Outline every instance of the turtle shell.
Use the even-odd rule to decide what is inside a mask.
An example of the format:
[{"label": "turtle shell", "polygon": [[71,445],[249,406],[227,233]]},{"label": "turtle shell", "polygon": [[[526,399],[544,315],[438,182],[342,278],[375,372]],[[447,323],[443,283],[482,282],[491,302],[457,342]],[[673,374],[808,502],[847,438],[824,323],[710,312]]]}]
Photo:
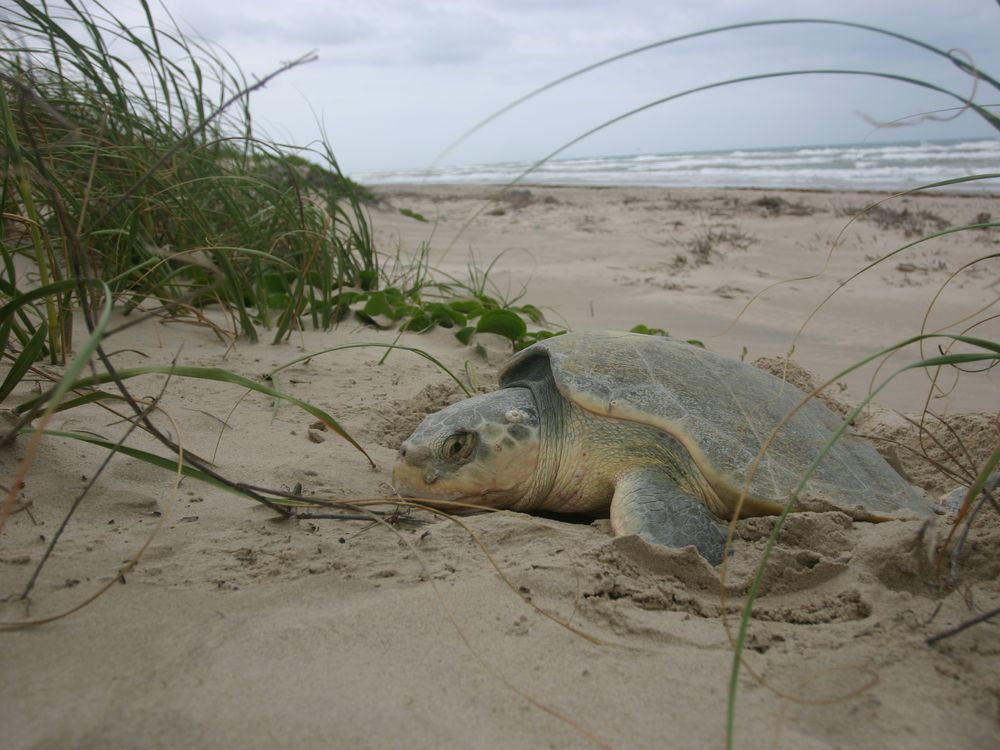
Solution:
[{"label": "turtle shell", "polygon": [[[516,354],[505,366],[500,379],[501,387],[549,379],[565,399],[596,415],[646,424],[670,434],[688,450],[699,469],[719,495],[732,502],[745,488],[756,498],[783,504],[842,424],[842,419],[814,398],[805,402],[772,437],[776,427],[807,395],[800,389],[760,369],[676,339],[632,333],[582,332],[545,339]],[[845,433],[829,450],[799,496],[800,508],[837,508],[859,517],[903,510],[930,513],[931,504],[894,471],[869,443]],[[770,443],[761,456],[761,450],[770,437]]]}]

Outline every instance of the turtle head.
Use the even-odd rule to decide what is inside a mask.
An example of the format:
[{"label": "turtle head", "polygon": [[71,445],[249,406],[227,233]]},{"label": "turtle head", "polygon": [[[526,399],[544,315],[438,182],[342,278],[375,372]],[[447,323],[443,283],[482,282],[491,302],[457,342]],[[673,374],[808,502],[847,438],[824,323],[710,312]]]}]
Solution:
[{"label": "turtle head", "polygon": [[510,507],[529,493],[539,456],[539,416],[534,397],[527,388],[513,387],[464,400],[426,417],[409,438],[402,443],[393,472],[393,487],[403,496],[460,501],[487,507]]}]

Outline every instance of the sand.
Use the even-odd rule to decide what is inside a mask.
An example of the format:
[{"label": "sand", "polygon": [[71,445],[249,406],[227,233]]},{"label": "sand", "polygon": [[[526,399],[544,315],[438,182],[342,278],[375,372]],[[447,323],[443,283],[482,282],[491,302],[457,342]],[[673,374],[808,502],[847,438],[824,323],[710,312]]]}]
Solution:
[{"label": "sand", "polygon": [[[395,529],[362,521],[282,520],[249,500],[186,479],[175,492],[172,475],[118,455],[89,492],[26,602],[18,598],[62,518],[103,457],[102,450],[67,439],[44,439],[28,474],[21,502],[0,537],[0,615],[7,624],[62,613],[110,582],[108,592],[68,618],[0,634],[0,716],[5,748],[98,747],[578,748],[722,747],[732,650],[728,634],[774,520],[741,520],[725,579],[691,552],[652,549],[633,537],[612,539],[607,519],[546,518],[500,513],[464,517],[461,525],[421,512]],[[825,192],[533,187],[492,205],[481,187],[391,187],[370,213],[387,269],[412,257],[426,240],[431,266],[462,280],[487,268],[494,296],[516,297],[545,309],[552,327],[625,329],[645,323],[781,372],[791,350],[797,379],[821,382],[888,343],[963,319],[999,299],[997,261],[962,266],[997,249],[1000,234],[988,230],[951,235],[912,247],[848,283],[796,334],[825,295],[870,261],[925,234],[997,211],[996,197],[940,195],[895,199],[878,215],[850,222],[851,214],[879,196]],[[935,552],[951,528],[951,516],[867,525],[833,512],[791,515],[770,563],[750,627],[735,716],[737,748],[994,748],[1000,743],[1000,642],[996,623],[982,623],[929,645],[926,640],[1000,604],[1000,519],[984,508],[955,563],[935,569]],[[338,499],[387,494],[396,447],[424,414],[460,397],[446,375],[421,357],[360,348],[318,355],[280,373],[278,385],[332,413],[372,456],[378,468],[303,411],[223,384],[173,379],[162,397],[162,428],[236,480]],[[120,366],[151,362],[223,367],[253,379],[301,355],[352,342],[392,342],[397,334],[347,322],[331,332],[304,331],[282,345],[221,342],[208,328],[182,323],[145,323],[107,342]],[[922,441],[934,460],[983,461],[1000,437],[1000,372],[950,374],[928,403],[950,426],[930,419],[939,443]],[[899,413],[920,414],[929,398],[929,379],[920,373],[899,378],[856,425],[895,457],[910,478],[938,496],[955,484],[906,447],[921,447],[916,430]],[[487,340],[488,358],[440,330],[402,338],[489,389],[503,351]],[[91,407],[56,415],[52,429],[90,431],[115,441],[125,428],[115,415]],[[876,368],[869,367],[832,385],[828,400],[837,409],[864,397]],[[27,439],[0,451],[5,484],[11,481]],[[118,570],[162,523],[136,567],[120,578]],[[136,395],[156,396],[162,377],[134,382]],[[996,321],[973,330],[1000,339]],[[133,445],[153,450],[152,440],[136,434]],[[401,215],[399,207],[420,213],[427,223]]]}]

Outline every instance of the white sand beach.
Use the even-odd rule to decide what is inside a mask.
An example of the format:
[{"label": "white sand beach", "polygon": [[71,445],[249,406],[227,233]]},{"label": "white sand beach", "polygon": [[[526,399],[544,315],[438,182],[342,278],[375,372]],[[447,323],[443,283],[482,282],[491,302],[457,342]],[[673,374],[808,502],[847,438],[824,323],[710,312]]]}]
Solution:
[{"label": "white sand beach", "polygon": [[[558,519],[499,512],[449,519],[414,510],[419,526],[322,519],[285,521],[253,501],[186,478],[175,490],[173,473],[116,455],[78,509],[26,602],[19,598],[46,546],[106,451],[66,438],[44,438],[28,471],[22,495],[0,538],[0,616],[7,625],[57,616],[112,583],[96,601],[61,619],[4,633],[0,658],[0,716],[5,748],[443,748],[722,747],[737,616],[774,518],[740,520],[725,580],[691,551],[653,550],[632,537],[613,538],[607,519]],[[411,267],[424,242],[433,277],[488,274],[488,293],[540,307],[553,330],[660,328],[746,362],[790,356],[838,403],[856,403],[883,377],[922,354],[917,345],[843,377],[839,371],[895,342],[942,328],[957,333],[995,313],[1000,291],[1000,262],[972,262],[1000,249],[997,230],[966,231],[919,243],[859,274],[867,264],[926,235],[1000,213],[996,196],[937,194],[893,198],[865,216],[857,213],[882,197],[872,193],[637,188],[523,187],[490,204],[488,187],[382,186],[370,217],[385,269]],[[1000,522],[992,511],[978,517],[958,559],[937,567],[937,552],[951,528],[951,516],[869,524],[833,512],[790,515],[754,606],[736,708],[736,748],[995,748],[1000,740],[1000,641],[995,620],[928,644],[925,640],[1000,605]],[[450,378],[427,360],[407,352],[353,347],[319,354],[280,373],[274,384],[334,415],[377,465],[293,405],[220,383],[172,378],[162,395],[157,423],[183,445],[238,481],[342,500],[391,494],[391,470],[399,444],[425,415],[462,396]],[[955,485],[927,460],[983,462],[1000,438],[1000,372],[947,372],[934,385],[923,370],[905,374],[883,390],[856,429],[895,442],[892,448],[909,479],[937,497]],[[147,322],[107,341],[116,365],[169,364],[222,367],[254,380],[292,359],[353,342],[393,343],[399,333],[346,320],[333,330],[296,332],[284,345],[233,340],[187,322]],[[442,330],[403,334],[400,343],[424,350],[481,388],[492,387],[504,351],[492,340],[489,358]],[[92,406],[55,415],[50,430],[85,430],[115,442],[127,427],[116,414]],[[5,486],[14,478],[30,440],[25,435],[0,452]],[[136,396],[156,397],[165,378],[150,376],[132,383]],[[928,410],[935,443],[902,418]],[[968,333],[1000,341],[1000,324],[994,318]],[[152,537],[138,564],[121,578],[118,571]],[[130,444],[156,451],[154,440],[137,433]],[[924,342],[923,355],[936,355],[938,342]]]}]

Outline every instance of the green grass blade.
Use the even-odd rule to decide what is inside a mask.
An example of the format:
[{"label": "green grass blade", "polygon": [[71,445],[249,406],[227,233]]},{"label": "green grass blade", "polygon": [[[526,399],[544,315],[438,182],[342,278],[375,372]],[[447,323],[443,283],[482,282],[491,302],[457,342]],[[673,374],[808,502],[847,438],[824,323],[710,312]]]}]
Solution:
[{"label": "green grass blade", "polygon": [[12,366],[0,387],[0,402],[4,401],[25,375],[34,362],[41,358],[43,354],[47,330],[44,326],[39,326],[36,330],[27,344],[14,361]]},{"label": "green grass blade", "polygon": [[426,359],[443,371],[458,385],[467,396],[473,395],[466,385],[448,368],[437,359],[425,351],[418,348],[397,344],[387,344],[371,342],[362,342],[335,346],[302,356],[284,364],[270,373],[272,376],[280,371],[299,363],[329,352],[358,348],[383,348],[389,350],[399,350],[411,352]]},{"label": "green grass blade", "polygon": [[[17,310],[38,300],[44,300],[76,289],[76,281],[71,279],[51,283],[23,293],[17,292],[13,299],[0,308],[0,325],[4,324]],[[91,284],[97,286],[99,282],[92,281]]]},{"label": "green grass blade", "polygon": [[[117,376],[121,381],[145,375],[161,374],[176,377],[185,377],[218,382],[239,386],[268,395],[273,398],[288,401],[318,419],[362,453],[374,467],[374,462],[363,448],[331,415],[319,408],[270,386],[219,368],[163,365],[152,365],[117,370]],[[109,373],[101,373],[73,381],[69,387],[76,389],[86,388],[111,382],[115,379]],[[23,413],[33,408],[36,402],[46,400],[45,394],[16,406],[16,411]]]},{"label": "green grass blade", "polygon": [[[103,308],[99,317],[95,322],[95,327],[77,354],[69,363],[62,377],[51,393],[43,395],[46,401],[46,408],[43,419],[55,411],[68,391],[71,390],[80,373],[90,361],[103,339],[105,330],[110,320],[112,308],[112,298],[110,290],[104,282],[98,282],[103,289]],[[31,399],[32,402],[39,399]],[[18,411],[22,411],[18,406]]]},{"label": "green grass blade", "polygon": [[[94,445],[126,455],[153,466],[171,471],[175,471],[177,467],[177,459],[165,457],[125,445],[119,445],[114,442],[90,434],[52,430],[43,430],[42,434],[48,437],[67,438]],[[209,475],[185,463],[181,468],[181,472],[186,476],[224,490],[244,496],[236,487],[218,481]]]},{"label": "green grass blade", "polygon": [[125,401],[124,397],[118,394],[101,391],[94,391],[72,399],[65,399],[56,407],[55,412],[67,411],[82,406],[89,404],[107,400],[120,401]]}]

